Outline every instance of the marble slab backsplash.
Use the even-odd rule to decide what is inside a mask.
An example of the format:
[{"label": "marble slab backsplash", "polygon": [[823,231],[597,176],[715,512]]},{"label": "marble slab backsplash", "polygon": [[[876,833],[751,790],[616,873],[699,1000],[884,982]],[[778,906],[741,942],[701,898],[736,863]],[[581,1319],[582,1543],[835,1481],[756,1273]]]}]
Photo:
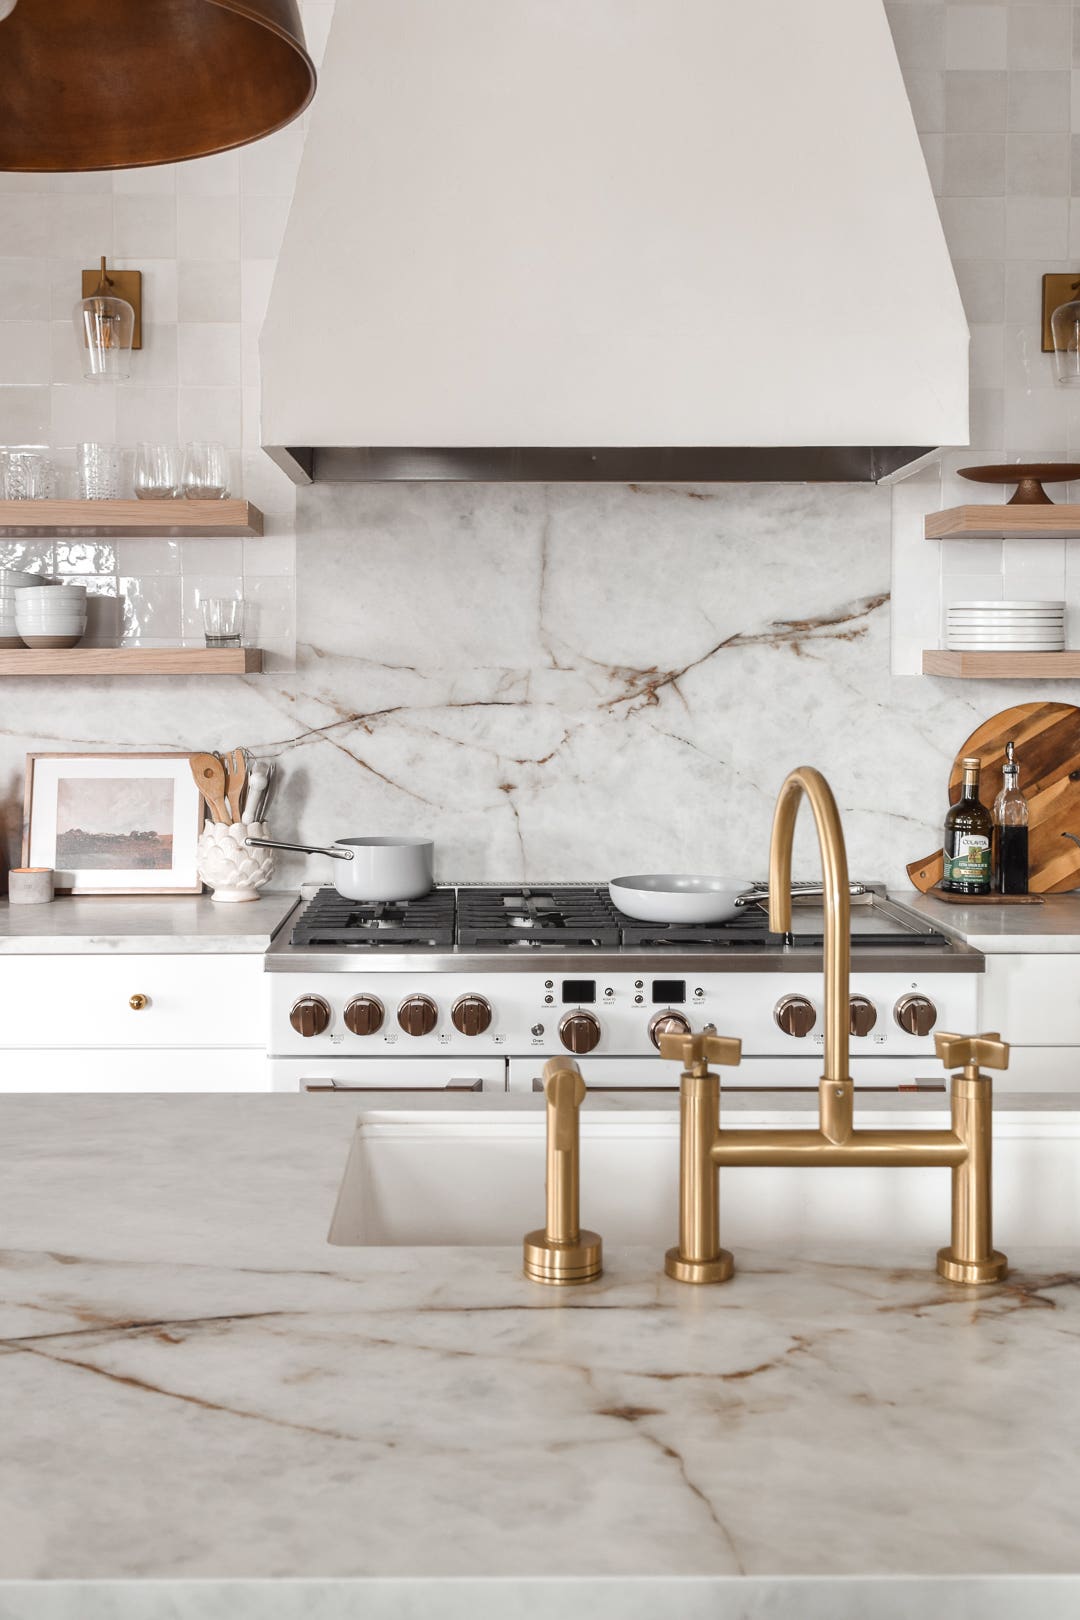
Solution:
[{"label": "marble slab backsplash", "polygon": [[[219,748],[242,742],[280,761],[281,786],[271,818],[277,834],[315,842],[361,833],[431,833],[442,879],[598,878],[635,871],[677,870],[764,875],[772,804],[785,771],[807,761],[827,772],[844,813],[853,874],[904,883],[904,865],[934,847],[950,758],[977,721],[1028,695],[993,684],[936,682],[889,675],[890,492],[869,486],[387,485],[317,485],[299,492],[297,670],[244,678],[7,682],[0,731],[0,791],[10,855],[17,854],[24,754],[29,750]],[[329,876],[328,861],[285,857],[284,880]],[[797,870],[810,876],[818,869],[808,826],[801,830]]]}]

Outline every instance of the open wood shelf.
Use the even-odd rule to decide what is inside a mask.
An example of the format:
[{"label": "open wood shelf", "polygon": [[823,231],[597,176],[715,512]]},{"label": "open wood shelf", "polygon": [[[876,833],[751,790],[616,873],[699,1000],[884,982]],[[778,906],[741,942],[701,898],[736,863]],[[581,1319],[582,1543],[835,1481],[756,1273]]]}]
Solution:
[{"label": "open wood shelf", "polygon": [[1060,503],[1047,505],[977,504],[958,506],[927,514],[925,520],[925,538],[932,540],[951,538],[1003,538],[1080,537],[1080,506]]},{"label": "open wood shelf", "polygon": [[161,536],[231,536],[260,537],[263,533],[263,514],[257,507],[242,499],[196,501],[181,498],[174,500],[60,500],[0,501],[0,535]]},{"label": "open wood shelf", "polygon": [[203,647],[147,648],[104,648],[77,647],[60,650],[32,649],[0,650],[0,676],[71,676],[220,675],[258,673],[262,668],[262,651],[254,648],[207,648]]},{"label": "open wood shelf", "polygon": [[923,651],[922,670],[924,675],[974,679],[1061,679],[1080,678],[1080,650],[1048,653],[1032,653],[984,651],[962,652],[937,649]]}]

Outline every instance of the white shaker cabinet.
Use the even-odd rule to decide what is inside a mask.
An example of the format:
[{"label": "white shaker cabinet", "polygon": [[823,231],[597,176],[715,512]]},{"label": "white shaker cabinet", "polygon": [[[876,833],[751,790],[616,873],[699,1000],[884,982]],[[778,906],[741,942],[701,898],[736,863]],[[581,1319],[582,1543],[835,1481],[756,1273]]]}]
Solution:
[{"label": "white shaker cabinet", "polygon": [[980,982],[980,1028],[998,1030],[1011,1046],[1009,1071],[994,1080],[998,1089],[1012,1091],[1080,1091],[1080,954],[1004,954],[987,954],[985,971]]},{"label": "white shaker cabinet", "polygon": [[0,1091],[216,1091],[269,1090],[265,1046],[267,991],[262,954],[94,954],[0,955]]}]

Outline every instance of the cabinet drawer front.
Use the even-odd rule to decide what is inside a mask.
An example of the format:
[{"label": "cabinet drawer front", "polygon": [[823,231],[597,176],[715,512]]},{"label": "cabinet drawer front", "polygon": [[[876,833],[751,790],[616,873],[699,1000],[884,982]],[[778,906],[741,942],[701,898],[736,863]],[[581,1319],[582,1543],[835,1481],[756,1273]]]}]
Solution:
[{"label": "cabinet drawer front", "polygon": [[160,1047],[264,1046],[267,1025],[265,980],[260,956],[174,956],[149,954],[116,956],[48,956],[0,958],[0,1048]]},{"label": "cabinet drawer front", "polygon": [[115,1093],[252,1092],[269,1090],[268,1064],[263,1049],[172,1050],[95,1048],[82,1051],[61,1050],[0,1050],[0,1093]]},{"label": "cabinet drawer front", "polygon": [[[999,1030],[1004,1040],[1017,1045],[1045,1046],[1080,1045],[1080,956],[1054,955],[988,955],[980,989],[980,1028]],[[1002,1089],[1007,1089],[1007,1077],[1002,1077]]]}]

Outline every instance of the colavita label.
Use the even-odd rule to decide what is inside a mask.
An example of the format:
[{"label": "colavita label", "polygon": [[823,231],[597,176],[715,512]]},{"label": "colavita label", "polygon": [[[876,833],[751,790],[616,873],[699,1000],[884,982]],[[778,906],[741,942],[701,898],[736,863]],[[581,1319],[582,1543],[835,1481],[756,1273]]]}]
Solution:
[{"label": "colavita label", "polygon": [[944,869],[944,880],[946,885],[950,883],[989,883],[991,872],[991,860],[990,841],[986,836],[964,833],[957,836],[955,851],[951,854],[945,852]]}]

